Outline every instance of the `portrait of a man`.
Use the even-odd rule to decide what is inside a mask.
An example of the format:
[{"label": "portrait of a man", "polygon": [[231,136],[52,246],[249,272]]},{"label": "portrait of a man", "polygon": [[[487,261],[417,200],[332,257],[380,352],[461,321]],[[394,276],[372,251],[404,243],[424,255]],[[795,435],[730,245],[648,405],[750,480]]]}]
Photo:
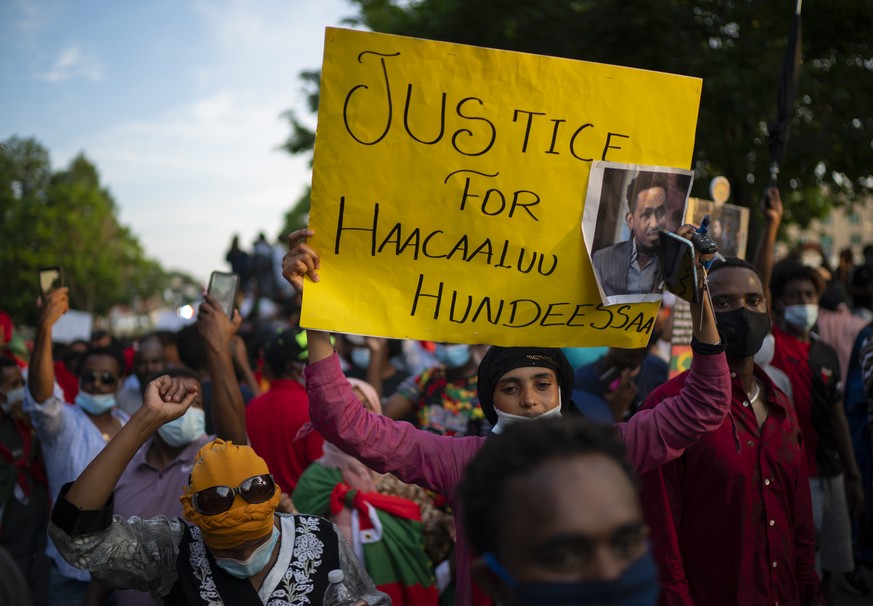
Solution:
[{"label": "portrait of a man", "polygon": [[667,226],[667,205],[668,179],[665,173],[640,172],[627,187],[627,210],[625,220],[631,238],[596,251],[592,259],[594,269],[600,280],[601,287],[607,296],[630,294],[642,294],[662,292],[664,281],[659,253],[659,233]]},{"label": "portrait of a man", "polygon": [[674,167],[595,161],[592,165],[583,210],[581,229],[603,304],[610,305],[659,301],[663,294],[665,282],[660,251],[660,232],[665,231],[674,232],[683,224],[693,178],[693,171]]}]

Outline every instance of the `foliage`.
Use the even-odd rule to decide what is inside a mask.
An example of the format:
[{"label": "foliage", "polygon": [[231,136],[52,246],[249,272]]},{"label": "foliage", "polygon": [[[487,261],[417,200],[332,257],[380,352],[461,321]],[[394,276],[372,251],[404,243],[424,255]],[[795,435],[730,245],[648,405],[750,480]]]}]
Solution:
[{"label": "foliage", "polygon": [[109,191],[101,185],[96,167],[82,153],[73,159],[67,169],[52,172],[48,151],[33,139],[10,138],[0,153],[0,266],[2,270],[2,288],[0,292],[0,308],[8,312],[19,322],[33,322],[36,316],[35,301],[38,295],[38,272],[40,267],[58,265],[62,267],[65,285],[70,287],[70,307],[99,314],[105,314],[113,305],[130,302],[161,292],[167,276],[158,263],[145,257],[142,247],[130,229],[118,223],[116,205]]},{"label": "foliage", "polygon": [[285,214],[283,227],[279,233],[279,237],[283,239],[294,230],[307,226],[310,204],[311,186],[308,186],[292,208]]},{"label": "foliage", "polygon": [[[283,114],[288,119],[291,126],[292,132],[281,147],[292,154],[311,152],[315,142],[315,133],[299,120],[294,111],[290,110]],[[310,113],[316,113],[318,108],[318,88],[320,77],[320,71],[310,71],[302,71],[299,76],[303,83],[303,89],[306,96],[306,103]]]},{"label": "foliage", "polygon": [[[704,80],[693,163],[697,174],[693,195],[708,198],[707,184],[716,174],[728,177],[733,189],[733,202],[754,207],[768,178],[769,159],[766,124],[775,119],[777,81],[796,1],[706,0],[461,0],[354,0],[360,11],[353,23],[381,32],[606,63],[700,77]],[[785,161],[780,176],[788,223],[807,224],[812,218],[826,216],[834,206],[847,206],[869,194],[872,186],[871,168],[873,153],[873,79],[873,3],[850,0],[834,0],[804,4],[802,45],[804,56]],[[306,148],[306,137],[295,129],[296,152]],[[303,79],[315,95],[312,71]],[[293,128],[306,128],[292,118]]]}]

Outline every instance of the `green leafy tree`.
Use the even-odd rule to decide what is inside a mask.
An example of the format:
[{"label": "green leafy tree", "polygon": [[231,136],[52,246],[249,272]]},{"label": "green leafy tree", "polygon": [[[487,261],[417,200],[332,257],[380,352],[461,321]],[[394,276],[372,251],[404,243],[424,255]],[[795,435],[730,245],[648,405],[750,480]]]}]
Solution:
[{"label": "green leafy tree", "polygon": [[[693,165],[697,177],[692,195],[707,198],[710,178],[722,174],[731,181],[733,202],[754,208],[767,181],[770,162],[766,124],[776,117],[776,85],[796,0],[764,1],[684,0],[422,0],[353,0],[360,13],[351,21],[374,31],[613,64],[704,78]],[[873,182],[873,103],[873,3],[850,0],[833,0],[804,4],[802,45],[804,58],[791,125],[791,137],[779,180],[786,203],[786,223],[807,224],[812,218],[826,216],[833,207],[846,206],[869,195]],[[287,148],[294,153],[309,149],[304,143],[315,138],[295,116],[291,116],[293,133]],[[303,81],[317,102],[316,78],[307,71]]]},{"label": "green leafy tree", "polygon": [[52,173],[48,151],[35,140],[13,138],[6,141],[0,156],[0,262],[3,284],[0,290],[0,309],[7,311],[18,321],[32,322],[35,318],[35,300],[38,295],[38,271],[41,266],[62,266],[65,284],[70,288],[71,307],[103,315],[114,305],[149,297],[160,292],[167,275],[158,263],[147,258],[137,238],[129,229],[118,222],[116,205],[109,191],[101,185],[96,167],[82,154],[73,159],[68,168]]},{"label": "green leafy tree", "polygon": [[295,230],[306,226],[310,208],[310,204],[311,186],[307,186],[305,190],[295,204],[288,210],[284,216],[283,226],[278,235],[279,238],[284,238],[290,233]]}]

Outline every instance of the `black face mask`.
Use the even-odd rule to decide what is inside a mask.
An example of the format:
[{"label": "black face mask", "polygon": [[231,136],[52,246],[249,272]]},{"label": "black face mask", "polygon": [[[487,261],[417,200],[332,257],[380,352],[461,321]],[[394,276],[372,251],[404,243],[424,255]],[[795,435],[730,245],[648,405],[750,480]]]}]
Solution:
[{"label": "black face mask", "polygon": [[754,356],[760,349],[766,336],[769,332],[771,326],[769,314],[765,312],[753,312],[743,307],[729,312],[716,312],[715,316],[718,329],[725,339],[726,345],[726,353],[733,358],[746,358]]}]

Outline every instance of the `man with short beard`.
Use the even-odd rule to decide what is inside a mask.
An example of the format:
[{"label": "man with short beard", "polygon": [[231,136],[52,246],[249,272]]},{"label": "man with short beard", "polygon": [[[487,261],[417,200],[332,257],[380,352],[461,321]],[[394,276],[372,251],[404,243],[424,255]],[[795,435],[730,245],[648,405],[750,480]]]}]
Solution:
[{"label": "man with short beard", "polygon": [[593,266],[606,296],[660,292],[663,281],[661,269],[659,241],[660,231],[666,228],[667,198],[667,180],[665,174],[644,172],[637,175],[628,187],[627,196],[628,211],[625,218],[632,238],[594,252],[592,259]]}]

